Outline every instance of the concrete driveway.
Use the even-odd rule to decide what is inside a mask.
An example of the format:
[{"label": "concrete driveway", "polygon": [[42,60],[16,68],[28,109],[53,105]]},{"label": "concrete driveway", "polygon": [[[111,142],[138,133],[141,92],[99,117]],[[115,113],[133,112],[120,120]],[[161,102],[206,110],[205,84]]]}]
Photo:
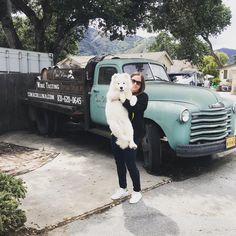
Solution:
[{"label": "concrete driveway", "polygon": [[44,236],[98,236],[102,235],[115,236],[198,236],[236,236],[236,230],[235,220],[236,210],[236,184],[236,152],[223,157],[216,157],[209,161],[204,161],[200,164],[188,165],[190,167],[197,166],[201,168],[192,175],[185,175],[181,181],[173,179],[171,183],[156,188],[143,194],[143,199],[133,206],[127,201],[100,214],[94,215],[85,220],[78,220],[48,232]]},{"label": "concrete driveway", "polygon": [[[47,229],[54,228],[59,225],[97,212],[103,209],[108,208],[114,204],[109,197],[118,186],[115,165],[110,148],[109,140],[87,133],[68,134],[64,137],[50,138],[39,136],[35,134],[24,131],[18,131],[20,132],[8,133],[0,136],[0,141],[38,149],[44,152],[58,153],[57,157],[32,171],[19,176],[25,181],[27,188],[27,196],[22,202],[21,208],[25,210],[27,218],[26,226],[38,229],[42,229],[46,227]],[[167,177],[154,176],[150,175],[144,170],[140,161],[138,163],[140,171],[142,187],[143,191],[150,189],[169,181]],[[131,181],[128,182],[130,193],[132,190]]]}]

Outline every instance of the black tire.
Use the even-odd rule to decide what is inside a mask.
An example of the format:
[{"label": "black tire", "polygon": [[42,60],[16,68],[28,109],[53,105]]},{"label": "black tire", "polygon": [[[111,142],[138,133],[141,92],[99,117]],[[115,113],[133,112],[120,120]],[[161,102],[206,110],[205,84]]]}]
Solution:
[{"label": "black tire", "polygon": [[51,114],[47,111],[40,109],[37,110],[36,123],[37,129],[39,134],[42,135],[47,135],[51,132],[50,131],[52,125],[52,121],[53,122]]},{"label": "black tire", "polygon": [[161,139],[160,141],[161,136],[159,128],[154,123],[150,122],[146,122],[145,124],[146,134],[144,138],[143,139],[142,145],[144,162],[144,167],[148,172],[152,173],[156,173],[160,170],[162,162],[162,154]]},{"label": "black tire", "polygon": [[61,118],[60,114],[56,113],[51,113],[51,118],[50,116],[51,122],[49,123],[51,123],[49,128],[48,135],[51,137],[53,137],[59,134],[61,130],[62,126],[62,116]]},{"label": "black tire", "polygon": [[29,130],[33,131],[31,132],[35,132],[37,131],[36,122],[36,109],[33,107],[29,106],[28,109],[28,126]]}]

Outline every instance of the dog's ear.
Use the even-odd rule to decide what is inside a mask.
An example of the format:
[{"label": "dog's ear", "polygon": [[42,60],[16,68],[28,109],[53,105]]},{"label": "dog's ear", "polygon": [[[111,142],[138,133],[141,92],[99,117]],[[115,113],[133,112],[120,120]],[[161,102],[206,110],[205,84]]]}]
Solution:
[{"label": "dog's ear", "polygon": [[113,75],[111,79],[114,80],[118,78],[118,74],[117,73],[113,74]]},{"label": "dog's ear", "polygon": [[124,73],[124,77],[129,88],[133,87],[132,86],[131,78],[129,74],[128,73]]}]

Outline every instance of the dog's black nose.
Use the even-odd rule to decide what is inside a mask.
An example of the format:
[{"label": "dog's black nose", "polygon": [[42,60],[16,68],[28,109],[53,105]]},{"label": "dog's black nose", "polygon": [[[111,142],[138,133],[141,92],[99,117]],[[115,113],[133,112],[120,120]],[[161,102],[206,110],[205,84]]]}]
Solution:
[{"label": "dog's black nose", "polygon": [[123,87],[121,85],[120,90],[121,91],[123,91]]}]

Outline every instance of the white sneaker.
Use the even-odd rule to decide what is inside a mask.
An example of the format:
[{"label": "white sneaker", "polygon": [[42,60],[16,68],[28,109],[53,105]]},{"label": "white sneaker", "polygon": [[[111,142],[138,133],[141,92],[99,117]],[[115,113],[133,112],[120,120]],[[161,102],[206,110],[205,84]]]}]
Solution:
[{"label": "white sneaker", "polygon": [[131,195],[131,197],[129,201],[131,204],[136,203],[141,200],[142,196],[141,192],[137,192],[133,191]]},{"label": "white sneaker", "polygon": [[112,200],[117,200],[124,197],[128,196],[129,194],[127,189],[119,188],[111,197]]}]

